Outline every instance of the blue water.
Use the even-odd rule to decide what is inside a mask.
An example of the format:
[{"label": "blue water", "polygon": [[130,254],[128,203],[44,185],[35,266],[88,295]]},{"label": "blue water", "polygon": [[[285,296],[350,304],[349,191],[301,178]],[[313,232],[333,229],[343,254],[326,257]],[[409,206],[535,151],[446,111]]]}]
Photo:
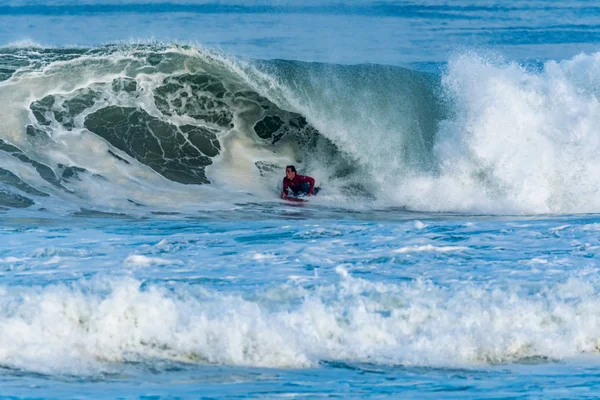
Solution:
[{"label": "blue water", "polygon": [[[589,1],[547,1],[378,2],[281,1],[253,2],[15,0],[0,7],[0,274],[0,398],[325,398],[540,398],[595,398],[600,384],[600,173],[600,68],[598,7]],[[323,190],[305,203],[279,201],[281,180],[288,163],[316,179]]]}]

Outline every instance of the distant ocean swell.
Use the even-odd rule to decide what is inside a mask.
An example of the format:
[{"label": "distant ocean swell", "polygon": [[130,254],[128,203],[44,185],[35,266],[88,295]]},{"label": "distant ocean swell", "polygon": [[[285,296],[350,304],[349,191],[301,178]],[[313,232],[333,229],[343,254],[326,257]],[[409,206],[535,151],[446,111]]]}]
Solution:
[{"label": "distant ocean swell", "polygon": [[66,205],[107,210],[190,208],[207,203],[235,198],[268,201],[276,198],[283,167],[290,162],[317,178],[324,189],[321,201],[325,204],[371,204],[429,211],[504,213],[562,213],[599,212],[600,162],[597,156],[600,144],[600,56],[582,54],[570,60],[527,68],[490,56],[462,52],[451,58],[441,75],[379,65],[346,66],[282,61],[239,60],[216,52],[187,46],[116,45],[89,49],[4,48],[0,50],[0,118],[0,206],[19,207]]}]

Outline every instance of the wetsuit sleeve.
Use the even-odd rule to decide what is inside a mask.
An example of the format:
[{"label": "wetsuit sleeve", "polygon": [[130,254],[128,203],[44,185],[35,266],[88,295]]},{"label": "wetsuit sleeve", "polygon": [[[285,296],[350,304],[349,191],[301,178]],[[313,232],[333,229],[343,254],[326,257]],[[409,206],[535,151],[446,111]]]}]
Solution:
[{"label": "wetsuit sleeve", "polygon": [[284,178],[283,181],[283,189],[281,194],[281,198],[283,198],[287,197],[288,191],[288,182],[286,178]]},{"label": "wetsuit sleeve", "polygon": [[297,174],[297,176],[301,182],[307,182],[310,184],[309,193],[307,194],[311,195],[313,194],[313,190],[315,185],[315,181],[312,177],[308,176],[298,176]]}]

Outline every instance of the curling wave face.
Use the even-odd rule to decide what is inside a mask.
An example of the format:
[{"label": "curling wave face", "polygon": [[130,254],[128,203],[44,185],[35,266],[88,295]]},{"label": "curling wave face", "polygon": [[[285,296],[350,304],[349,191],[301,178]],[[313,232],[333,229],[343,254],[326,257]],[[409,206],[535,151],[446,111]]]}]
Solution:
[{"label": "curling wave face", "polygon": [[[236,197],[273,200],[285,164],[295,163],[306,173],[315,175],[337,199],[349,196],[373,200],[376,196],[378,165],[371,164],[382,150],[401,151],[402,164],[427,164],[427,157],[422,154],[430,144],[436,120],[424,117],[415,122],[394,110],[396,103],[376,98],[387,84],[397,81],[398,92],[410,88],[410,93],[402,97],[406,105],[419,95],[429,102],[433,101],[429,76],[399,68],[365,66],[345,67],[279,61],[251,63],[194,47],[140,46],[109,46],[93,49],[5,48],[0,56],[3,68],[0,97],[6,105],[1,131],[3,206],[28,207],[36,203],[64,202],[78,206],[105,210],[128,209],[142,206],[183,209],[216,200]],[[416,149],[413,142],[383,144],[380,136],[372,148],[364,148],[365,135],[373,128],[363,124],[362,119],[375,118],[380,123],[397,126],[395,115],[406,118],[407,132],[427,133],[429,138]],[[368,116],[372,100],[381,105],[374,115]],[[353,111],[364,107],[358,115]]]},{"label": "curling wave face", "polygon": [[36,204],[50,208],[114,210],[192,210],[207,204],[235,200],[270,201],[276,198],[283,167],[291,162],[325,186],[320,202],[337,206],[357,203],[408,208],[413,210],[500,213],[575,213],[600,211],[598,168],[599,120],[598,84],[600,59],[597,53],[528,68],[506,61],[463,52],[450,60],[441,75],[379,65],[347,66],[280,61],[257,61],[236,59],[219,53],[190,46],[122,45],[85,49],[5,48],[0,51],[0,101],[5,105],[0,113],[0,206],[28,208]]},{"label": "curling wave face", "polygon": [[[226,59],[218,59],[189,48],[142,47],[108,47],[92,50],[70,50],[8,49],[3,56],[3,84],[0,91],[5,103],[12,105],[5,110],[1,145],[7,168],[2,169],[3,183],[19,191],[4,190],[5,205],[27,207],[35,202],[23,194],[40,197],[50,195],[76,202],[78,197],[90,205],[118,206],[123,204],[152,205],[149,190],[160,206],[160,191],[191,200],[203,192],[191,186],[210,183],[206,167],[234,157],[232,149],[223,148],[229,141],[239,140],[262,149],[273,147],[284,138],[302,143],[305,152],[316,146],[320,135],[302,116],[281,109],[256,91],[236,73]],[[258,159],[250,166],[257,177],[275,168],[274,163]],[[112,198],[101,194],[111,187]]]}]

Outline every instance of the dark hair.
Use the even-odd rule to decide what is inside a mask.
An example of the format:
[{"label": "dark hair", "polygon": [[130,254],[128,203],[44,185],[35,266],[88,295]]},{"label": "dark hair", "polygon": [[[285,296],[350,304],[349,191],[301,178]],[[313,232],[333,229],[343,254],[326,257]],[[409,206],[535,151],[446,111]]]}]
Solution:
[{"label": "dark hair", "polygon": [[296,169],[294,165],[290,165],[286,166],[286,172],[289,168],[292,172],[296,173]]}]

